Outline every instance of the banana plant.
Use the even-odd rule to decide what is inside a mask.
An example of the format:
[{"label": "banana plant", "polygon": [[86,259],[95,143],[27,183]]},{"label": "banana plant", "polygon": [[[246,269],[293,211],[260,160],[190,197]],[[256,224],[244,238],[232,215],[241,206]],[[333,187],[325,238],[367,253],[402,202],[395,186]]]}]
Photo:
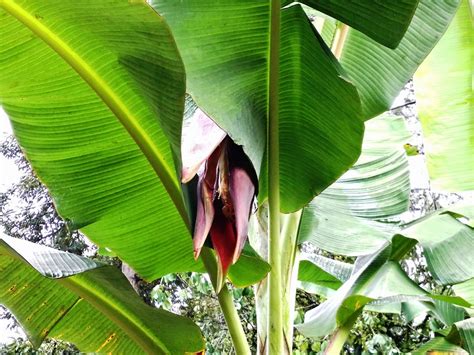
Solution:
[{"label": "banana plant", "polygon": [[[58,211],[72,229],[79,229],[96,244],[114,253],[149,282],[171,272],[206,270],[210,275],[238,354],[249,354],[249,347],[225,281],[226,274],[237,286],[258,283],[269,272],[259,294],[262,330],[259,351],[275,354],[291,353],[292,308],[298,262],[298,240],[308,204],[344,174],[359,159],[366,120],[384,111],[442,35],[458,7],[460,1],[392,0],[375,4],[369,1],[348,4],[310,0],[301,2],[332,17],[326,23],[337,24],[327,29],[322,20],[321,35],[309,20],[301,4],[275,0],[249,1],[181,1],[155,0],[151,2],[112,0],[70,2],[55,0],[0,0],[0,103],[12,122],[14,132],[28,160],[51,193]],[[202,344],[197,340],[184,350],[173,345],[149,345],[140,330],[158,344],[157,336],[132,309],[102,308],[98,291],[88,295],[74,288],[72,297],[89,298],[93,309],[132,339],[141,350],[173,353],[202,351]],[[212,147],[196,148],[197,156],[187,165],[182,130],[186,92],[198,107],[189,114],[196,121],[199,112],[223,129],[222,140],[204,137]],[[252,244],[269,265],[244,243],[253,197],[257,193],[258,208]],[[2,256],[19,254],[26,259],[20,250],[3,249]],[[384,214],[395,214],[405,202],[399,202]],[[334,185],[337,195],[347,193]],[[76,272],[90,273],[86,267]],[[393,170],[404,170],[403,163]],[[210,232],[211,243],[204,241]],[[61,320],[68,315],[56,313]],[[370,204],[363,209],[370,214]]]}]

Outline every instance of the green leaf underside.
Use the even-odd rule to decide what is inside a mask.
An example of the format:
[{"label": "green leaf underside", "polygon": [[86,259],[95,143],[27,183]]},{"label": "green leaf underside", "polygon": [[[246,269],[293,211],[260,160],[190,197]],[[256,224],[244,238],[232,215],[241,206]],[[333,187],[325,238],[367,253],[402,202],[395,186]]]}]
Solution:
[{"label": "green leaf underside", "polygon": [[[435,280],[443,285],[456,284],[470,279],[474,277],[474,270],[472,267],[471,252],[474,248],[474,230],[454,218],[450,214],[444,213],[436,213],[416,221],[409,226],[393,232],[388,239],[394,245],[392,259],[398,259],[404,256],[404,253],[418,242],[423,249],[427,262],[427,266]],[[369,243],[369,238],[361,238],[368,250],[373,250],[381,243],[382,237],[376,233],[372,234],[373,239],[372,243]],[[344,248],[357,248],[359,243],[358,238],[354,238],[345,243]],[[387,238],[390,232],[385,232],[383,238]],[[368,229],[366,233],[371,233]]]},{"label": "green leaf underside", "polygon": [[440,214],[427,219],[404,230],[400,233],[409,238],[416,239],[423,248],[429,269],[434,278],[443,285],[459,283],[470,279],[474,277],[474,270],[472,267],[472,250],[474,250],[474,230],[460,222],[448,214]]},{"label": "green leaf underside", "polygon": [[457,322],[454,325],[456,329],[460,336],[463,346],[468,352],[472,354],[474,351],[474,318],[470,318],[465,320]]},{"label": "green leaf underside", "polygon": [[[366,304],[372,300],[372,299],[364,295],[364,287],[371,283],[371,280],[378,281],[376,275],[379,270],[384,264],[390,254],[390,247],[381,249],[381,252],[371,255],[361,266],[359,270],[355,270],[352,276],[337,290],[335,294],[322,304],[316,308],[306,313],[304,323],[295,327],[304,335],[310,337],[319,337],[330,333],[339,325],[343,324],[344,320],[340,323],[340,319],[359,311]],[[343,302],[349,297],[355,297],[355,295],[359,296],[356,300],[352,299],[352,307],[349,304],[343,305]],[[402,282],[392,274],[389,280],[392,282]],[[344,312],[337,316],[338,312]],[[343,311],[345,307],[348,311]],[[398,286],[402,287],[402,283]],[[400,288],[399,291],[404,290]]]},{"label": "green leaf underside", "polygon": [[474,190],[473,168],[474,164],[474,97],[472,89],[472,60],[474,53],[472,30],[472,13],[469,6],[469,2],[465,0],[461,5],[449,28],[438,44],[416,72],[414,79],[417,98],[417,109],[423,128],[424,143],[430,180],[432,188],[447,191],[463,191]]},{"label": "green leaf underside", "polygon": [[345,42],[341,57],[341,64],[358,89],[361,98],[364,118],[369,119],[389,109],[392,102],[406,83],[413,75],[415,71],[443,34],[457,9],[460,0],[439,1],[427,0],[420,0],[412,21],[405,35],[395,50],[384,47],[358,31],[350,29]]},{"label": "green leaf underside", "polygon": [[458,218],[463,218],[463,223],[471,227],[472,228],[474,228],[474,204],[473,204],[468,201],[464,202],[466,203],[461,203],[454,206],[450,206],[448,213],[450,213],[453,217]]},{"label": "green leaf underside", "polygon": [[408,207],[407,202],[410,189],[408,163],[403,145],[410,138],[402,117],[381,116],[373,120],[366,122],[366,131],[361,155],[357,163],[345,174],[306,207],[303,214],[299,235],[299,242],[309,241],[319,247],[337,254],[352,255],[361,255],[376,251],[389,239],[397,229],[389,224],[381,223],[374,220],[390,217],[405,212]]},{"label": "green leaf underside", "polygon": [[[318,10],[331,16],[364,33],[376,41],[388,47],[395,48],[403,37],[413,16],[419,0],[400,1],[396,0],[392,0],[381,2],[375,2],[372,0],[361,0],[354,2],[342,0],[331,1],[317,0],[301,0],[300,2]],[[291,0],[283,1],[283,5],[291,3]]]},{"label": "green leaf underside", "polygon": [[[357,94],[353,86],[344,79],[344,75],[322,40],[316,34],[299,5],[282,10],[281,17],[279,116],[281,211],[288,212],[298,210],[336,179],[355,161],[359,153],[363,129],[360,119],[360,108]],[[269,2],[233,1],[227,3],[195,1],[157,1],[152,4],[165,18],[170,25],[186,67],[188,90],[197,104],[227,132],[237,143],[242,145],[260,174],[260,202],[266,198],[266,165],[262,164],[266,142],[269,53]]]},{"label": "green leaf underside", "polygon": [[447,326],[451,326],[456,322],[464,320],[466,313],[464,309],[460,307],[456,307],[451,304],[435,299],[434,305],[435,305],[432,311],[437,317],[439,319]]},{"label": "green leaf underside", "polygon": [[302,255],[298,271],[298,280],[304,285],[312,284],[335,290],[339,288],[342,284],[345,281],[349,278],[352,271],[352,265],[344,263],[317,255],[308,256]]},{"label": "green leaf underside", "polygon": [[453,289],[456,295],[460,297],[461,297],[467,301],[472,304],[474,304],[474,278],[471,279],[466,281],[455,285],[453,285]]},{"label": "green leaf underside", "polygon": [[[21,240],[3,236],[0,242],[0,267],[2,278],[0,294],[0,302],[12,311],[35,346],[39,345],[45,336],[72,342],[82,351],[103,353],[116,352],[135,354],[147,351],[157,353],[179,353],[200,351],[204,346],[202,337],[198,328],[189,319],[146,306],[131,287],[119,270],[114,267],[101,265],[82,257],[62,252]],[[46,276],[64,277],[60,279],[48,278]],[[186,333],[186,337],[179,336]]]},{"label": "green leaf underside", "polygon": [[[184,101],[184,73],[180,59],[169,31],[161,18],[145,4],[110,1],[82,4],[60,1],[28,1],[1,1],[0,6],[0,102],[12,121],[15,134],[38,175],[49,188],[61,217],[69,221],[71,228],[78,228],[97,244],[108,249],[125,261],[144,278],[150,280],[171,272],[185,271],[194,266],[192,240],[177,208],[182,202],[174,161],[178,162],[182,113]],[[156,175],[157,169],[167,176],[163,185]],[[136,134],[133,140],[123,125]],[[37,37],[42,35],[46,43]],[[175,194],[169,195],[170,188]]]},{"label": "green leaf underside", "polygon": [[[307,337],[320,337],[332,333],[336,327],[341,326],[355,317],[366,305],[370,310],[401,313],[403,302],[423,301],[433,303],[428,309],[433,309],[433,312],[447,324],[451,323],[448,319],[459,320],[465,315],[464,310],[453,305],[470,306],[463,298],[443,296],[442,298],[429,294],[412,281],[401,268],[398,261],[413,245],[407,238],[397,244],[383,246],[380,250],[370,255],[358,258],[351,276],[328,300],[305,315],[305,323],[297,326],[298,330]],[[402,254],[398,249],[406,250]]]}]

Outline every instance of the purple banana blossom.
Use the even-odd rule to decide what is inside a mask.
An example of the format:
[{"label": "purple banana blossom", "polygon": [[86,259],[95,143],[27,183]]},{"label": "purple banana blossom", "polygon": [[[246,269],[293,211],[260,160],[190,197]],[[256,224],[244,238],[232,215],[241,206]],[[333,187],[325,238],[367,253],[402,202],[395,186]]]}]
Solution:
[{"label": "purple banana blossom", "polygon": [[191,122],[187,122],[183,129],[183,159],[182,181],[188,183],[197,173],[199,177],[197,189],[197,212],[193,238],[194,248],[194,256],[196,260],[209,234],[213,245],[218,257],[218,291],[225,279],[229,267],[237,261],[246,242],[248,231],[248,223],[258,183],[256,174],[248,158],[240,147],[206,115],[198,109],[193,116]]}]

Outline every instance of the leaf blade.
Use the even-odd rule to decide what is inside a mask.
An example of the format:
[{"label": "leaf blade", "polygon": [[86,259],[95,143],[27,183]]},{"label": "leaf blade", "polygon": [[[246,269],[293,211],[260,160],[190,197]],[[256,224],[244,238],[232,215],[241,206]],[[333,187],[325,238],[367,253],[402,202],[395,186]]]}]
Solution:
[{"label": "leaf blade", "polygon": [[[89,259],[2,235],[0,243],[0,266],[3,270],[1,301],[14,312],[33,341],[38,344],[48,335],[75,342],[84,351],[121,351],[128,349],[134,352],[144,350],[159,353],[193,351],[201,351],[204,345],[199,329],[188,319],[160,310],[154,309],[144,304],[131,287],[123,275],[114,267],[97,263]],[[90,325],[84,329],[79,328],[86,320]],[[181,332],[186,332],[186,338],[175,336]],[[84,333],[92,336],[84,339]],[[53,275],[57,278],[53,279],[46,277]],[[27,276],[17,277],[22,274]]]},{"label": "leaf blade", "polygon": [[[333,17],[364,33],[376,41],[391,48],[395,48],[402,39],[409,25],[418,4],[418,0],[401,2],[392,0],[381,3],[375,3],[369,0],[353,2],[337,1],[327,2],[319,0],[302,0],[301,2]],[[285,3],[291,3],[290,0]]]},{"label": "leaf blade", "polygon": [[[161,18],[144,3],[129,4],[109,0],[94,5],[35,1],[2,2],[2,6],[16,6],[28,13],[34,24],[53,33],[60,44],[70,48],[67,52],[77,62],[76,69],[89,67],[95,83],[93,88],[55,51],[4,10],[0,10],[2,41],[0,72],[0,101],[11,120],[19,142],[40,178],[50,189],[59,212],[73,230],[79,228],[97,244],[108,248],[129,264],[146,279],[152,279],[171,272],[186,271],[193,267],[192,243],[186,223],[187,218],[180,190],[175,163],[179,164],[180,133],[184,98],[184,70],[169,30]],[[120,109],[128,123],[145,136],[139,139],[139,145],[116,118]],[[97,95],[100,90],[108,92],[116,102]],[[156,169],[166,175],[164,183],[156,177]],[[183,258],[172,258],[174,251],[182,254]],[[182,205],[178,212],[175,205]],[[55,68],[51,72],[43,68]],[[175,190],[170,197],[169,189]],[[113,5],[114,11],[107,11]]]},{"label": "leaf blade", "polygon": [[474,54],[472,43],[472,16],[468,1],[462,1],[460,6],[448,29],[437,45],[415,73],[414,82],[417,93],[417,107],[423,130],[425,149],[432,188],[448,191],[468,191],[474,189],[474,185],[472,177],[472,166],[474,166],[474,144],[472,140],[474,133],[473,113],[474,109],[474,97],[472,93],[472,64],[471,60]]}]

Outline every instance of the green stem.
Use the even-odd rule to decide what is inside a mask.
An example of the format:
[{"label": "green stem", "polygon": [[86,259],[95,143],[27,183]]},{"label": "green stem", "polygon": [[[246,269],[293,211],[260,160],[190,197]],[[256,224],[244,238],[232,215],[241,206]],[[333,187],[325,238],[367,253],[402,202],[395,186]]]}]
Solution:
[{"label": "green stem", "polygon": [[282,280],[283,304],[287,306],[283,310],[283,331],[286,350],[288,354],[292,354],[294,312],[296,299],[296,285],[299,266],[299,251],[297,239],[302,212],[302,210],[289,214],[283,214],[281,217],[281,225],[282,251],[281,249]]},{"label": "green stem", "polygon": [[[293,326],[295,304],[296,286],[299,262],[299,253],[297,239],[302,210],[294,213],[280,215],[281,231],[280,261],[281,269],[281,304],[283,305],[282,318],[282,328],[278,331],[283,335],[284,351],[278,354],[292,354]],[[268,278],[259,283],[255,288],[255,293],[257,324],[257,354],[262,355],[269,353],[270,346],[269,341],[269,334],[268,319],[273,310],[269,307],[268,298],[269,291]],[[261,255],[268,255],[268,221],[264,205],[259,209],[258,221],[258,225],[249,236],[252,244]]]},{"label": "green stem", "polygon": [[269,207],[269,262],[272,268],[269,277],[269,307],[271,311],[268,314],[268,350],[270,354],[285,354],[283,327],[282,282],[280,230],[280,190],[279,181],[280,177],[279,156],[279,104],[278,100],[279,74],[280,17],[280,0],[271,0],[271,7],[270,40],[269,84],[268,103],[269,110],[268,125],[268,177],[269,195],[268,199]]},{"label": "green stem", "polygon": [[350,331],[358,316],[356,316],[349,320],[342,326],[335,331],[331,337],[328,346],[325,350],[324,355],[340,355],[344,345],[350,333]]},{"label": "green stem", "polygon": [[[231,336],[236,354],[241,355],[251,354],[247,339],[233,301],[232,295],[226,285],[224,284],[218,294],[218,300]],[[208,273],[213,283],[214,288],[215,290],[217,285],[214,284],[214,280],[217,280],[217,266],[216,259],[209,248],[204,247],[201,251],[201,257]]]}]

